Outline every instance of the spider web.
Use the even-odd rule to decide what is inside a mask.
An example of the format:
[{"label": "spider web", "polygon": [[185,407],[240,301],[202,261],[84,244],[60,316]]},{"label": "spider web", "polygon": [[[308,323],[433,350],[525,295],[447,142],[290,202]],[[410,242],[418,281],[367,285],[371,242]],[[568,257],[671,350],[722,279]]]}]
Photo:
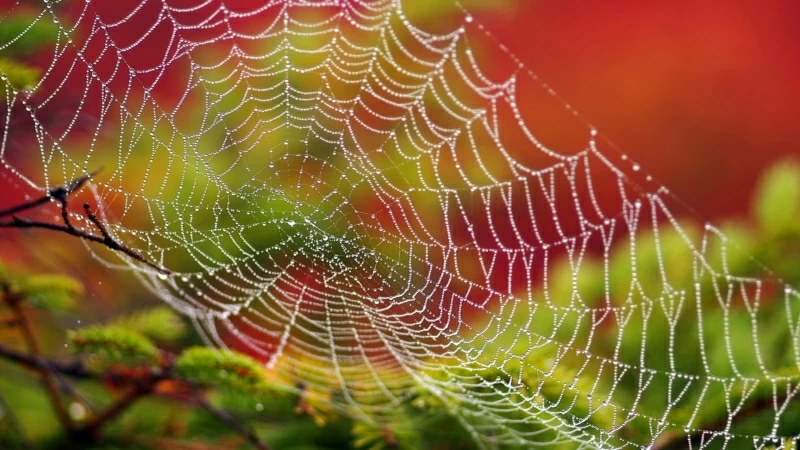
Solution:
[{"label": "spider web", "polygon": [[[786,412],[798,394],[798,293],[770,274],[733,273],[742,261],[721,230],[681,220],[686,210],[634,162],[602,142],[595,132],[456,3],[448,31],[426,31],[407,17],[400,1],[231,1],[147,0],[140,2],[87,1],[70,4],[17,2],[9,10],[29,13],[32,24],[54,20],[55,45],[48,51],[40,83],[20,92],[3,73],[4,130],[0,157],[15,181],[43,190],[105,166],[90,187],[113,236],[174,273],[168,276],[108,251],[86,247],[111,268],[133,271],[150,290],[192,319],[208,344],[249,352],[291,383],[302,382],[307,392],[335,392],[325,398],[334,406],[364,421],[387,421],[397,406],[414,399],[438,404],[456,417],[481,447],[649,448],[682,431],[690,448],[764,448],[782,446],[793,417]],[[754,404],[765,405],[766,417],[743,432],[736,427]],[[764,349],[782,344],[778,359]],[[73,223],[92,228],[77,213]],[[0,44],[0,54],[15,43]]]}]

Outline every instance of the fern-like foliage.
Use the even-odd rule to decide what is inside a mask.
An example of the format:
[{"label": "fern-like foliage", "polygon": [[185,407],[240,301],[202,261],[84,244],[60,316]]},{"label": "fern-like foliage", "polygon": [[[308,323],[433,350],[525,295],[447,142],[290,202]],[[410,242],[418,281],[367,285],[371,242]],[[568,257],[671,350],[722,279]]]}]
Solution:
[{"label": "fern-like foliage", "polygon": [[93,355],[93,359],[99,367],[106,367],[110,365],[154,365],[158,363],[159,349],[148,339],[139,333],[119,326],[93,326],[72,332],[70,338],[76,352],[84,354]]},{"label": "fern-like foliage", "polygon": [[203,385],[213,385],[238,391],[251,392],[264,392],[268,390],[269,386],[263,367],[251,358],[234,352],[203,347],[195,347],[184,351],[176,361],[174,370],[178,376],[189,381]]}]

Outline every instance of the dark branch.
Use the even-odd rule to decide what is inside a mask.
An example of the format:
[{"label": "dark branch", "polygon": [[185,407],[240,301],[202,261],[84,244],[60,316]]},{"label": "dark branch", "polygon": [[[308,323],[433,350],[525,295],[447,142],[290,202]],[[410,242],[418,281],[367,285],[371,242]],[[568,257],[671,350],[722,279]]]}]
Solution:
[{"label": "dark branch", "polygon": [[226,424],[238,433],[247,439],[247,441],[259,450],[270,450],[270,448],[259,439],[254,432],[246,428],[241,422],[241,420],[235,417],[227,411],[219,409],[212,405],[203,395],[201,391],[197,396],[199,406],[208,412],[222,422]]},{"label": "dark branch", "polygon": [[101,234],[102,238],[96,236],[91,234],[92,240],[96,242],[101,243],[112,250],[118,251],[164,274],[171,274],[171,271],[157,264],[152,262],[147,259],[137,251],[118,241],[110,235],[106,227],[100,219],[92,212],[89,203],[84,203],[84,210],[88,218],[95,226]]},{"label": "dark branch", "polygon": [[146,380],[148,381],[136,383],[121,397],[106,409],[96,416],[95,416],[84,425],[74,430],[72,434],[79,440],[83,440],[93,442],[97,440],[100,432],[105,425],[118,417],[127,410],[140,398],[152,392],[154,384],[151,380]]},{"label": "dark branch", "polygon": [[15,214],[26,210],[31,209],[46,203],[52,201],[52,197],[50,197],[49,194],[31,201],[2,210],[0,210],[0,217],[3,217]]},{"label": "dark branch", "polygon": [[[3,297],[6,303],[15,314],[16,318],[20,321],[19,328],[26,346],[30,355],[37,358],[41,358],[41,351],[31,323],[22,306],[19,298],[5,290]],[[55,379],[52,375],[52,368],[45,362],[38,369],[41,376],[43,385],[53,408],[59,421],[66,430],[72,429],[72,422],[68,413],[62,401],[61,393],[56,385]]]},{"label": "dark branch", "polygon": [[62,200],[61,205],[61,212],[62,218],[66,227],[71,230],[75,230],[71,222],[69,217],[69,213],[67,207],[67,202]]},{"label": "dark branch", "polygon": [[[122,413],[140,397],[152,393],[157,383],[161,381],[186,381],[175,378],[169,368],[153,369],[151,373],[146,374],[136,373],[93,373],[79,360],[59,362],[55,361],[49,361],[15,350],[0,345],[0,357],[37,370],[43,370],[50,369],[64,375],[79,378],[103,379],[118,382],[126,382],[132,385],[128,392],[84,426],[72,431],[76,438],[93,439],[104,424],[116,418]],[[201,389],[192,385],[191,390],[195,396],[188,402],[202,408],[235,431],[256,448],[260,450],[270,450],[270,448],[259,439],[255,433],[242,424],[242,421],[227,411],[217,408],[206,399]]]},{"label": "dark branch", "polygon": [[80,360],[67,361],[63,362],[55,361],[50,361],[19,351],[6,347],[0,345],[0,357],[17,363],[36,370],[44,370],[51,369],[65,375],[77,378],[91,378],[93,375]]},{"label": "dark branch", "polygon": [[3,328],[12,328],[17,326],[22,322],[17,318],[11,318],[9,319],[4,319],[0,320],[0,329]]},{"label": "dark branch", "polygon": [[[72,236],[103,245],[111,250],[122,253],[135,260],[152,268],[162,274],[172,274],[169,270],[149,260],[136,250],[117,240],[109,232],[106,226],[91,209],[89,203],[84,203],[83,207],[86,216],[99,232],[100,236],[74,227],[70,221],[68,207],[68,195],[79,189],[90,179],[99,172],[99,170],[90,174],[84,175],[69,183],[50,190],[43,196],[23,204],[0,211],[0,217],[11,216],[11,220],[0,221],[0,228],[36,228],[62,232]],[[55,199],[61,203],[61,214],[64,224],[59,224],[27,219],[18,216],[15,214],[44,204]]]},{"label": "dark branch", "polygon": [[[0,356],[4,356],[39,372],[47,384],[50,394],[57,398],[52,400],[61,402],[58,390],[52,380],[56,381],[60,387],[62,393],[83,404],[87,409],[92,410],[91,404],[69,383],[64,378],[64,372],[74,372],[73,375],[78,375],[78,371],[89,373],[81,365],[54,367],[55,363],[42,359],[39,353],[38,346],[31,332],[29,323],[23,309],[18,300],[13,298],[6,289],[4,296],[7,304],[17,313],[16,323],[28,343],[31,353],[21,353],[10,349],[0,348]],[[80,364],[80,360],[75,363]]]},{"label": "dark branch", "polygon": [[58,186],[47,191],[47,193],[43,196],[25,203],[8,208],[0,211],[0,217],[10,216],[26,210],[34,208],[47,203],[55,199],[62,202],[62,204],[66,204],[66,199],[68,195],[82,188],[85,183],[99,173],[103,169],[101,168],[91,173],[86,174],[64,185]]}]

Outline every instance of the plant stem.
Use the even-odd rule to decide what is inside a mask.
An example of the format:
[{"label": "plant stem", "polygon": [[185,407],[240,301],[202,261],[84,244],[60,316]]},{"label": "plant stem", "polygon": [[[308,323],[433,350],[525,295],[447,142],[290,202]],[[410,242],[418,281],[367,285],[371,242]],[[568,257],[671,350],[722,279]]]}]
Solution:
[{"label": "plant stem", "polygon": [[3,217],[16,214],[23,211],[34,208],[47,203],[55,199],[63,202],[69,194],[79,189],[90,179],[99,173],[103,169],[101,168],[91,173],[86,174],[79,177],[65,185],[58,186],[47,191],[47,193],[43,196],[29,201],[0,211],[0,217]]},{"label": "plant stem", "polygon": [[219,409],[212,405],[204,396],[202,392],[197,394],[199,406],[233,429],[244,437],[258,450],[270,450],[270,448],[259,439],[254,432],[243,426],[240,420],[227,411]]},{"label": "plant stem", "polygon": [[45,370],[57,371],[62,374],[78,378],[90,378],[92,375],[79,360],[64,362],[55,362],[47,361],[41,358],[30,355],[30,354],[18,351],[2,346],[0,346],[0,356],[6,359],[23,365],[38,371],[47,371]]},{"label": "plant stem", "polygon": [[140,398],[152,392],[153,386],[153,382],[149,380],[145,382],[134,384],[126,393],[105,410],[99,414],[95,416],[84,425],[74,430],[72,434],[78,441],[88,441],[95,442],[99,437],[99,432],[107,423],[112,421],[124,412]]},{"label": "plant stem", "polygon": [[[29,352],[32,356],[41,360],[41,352],[30,322],[21,304],[21,300],[7,291],[4,294],[4,299],[8,306],[15,314],[19,322],[19,328]],[[66,430],[71,430],[73,425],[69,415],[62,401],[60,393],[50,373],[48,365],[44,364],[39,370],[42,380],[44,386],[56,415],[59,421]]]},{"label": "plant stem", "polygon": [[[0,217],[11,216],[10,220],[0,221],[0,228],[36,228],[62,232],[85,240],[101,244],[114,251],[122,253],[133,259],[150,267],[163,274],[171,274],[171,271],[149,260],[139,252],[114,238],[109,232],[106,226],[91,209],[87,202],[83,206],[85,215],[100,233],[100,237],[93,233],[75,228],[69,218],[68,205],[68,195],[81,188],[86,182],[97,174],[99,170],[90,174],[84,175],[66,185],[53,188],[41,197],[0,211]],[[64,225],[27,219],[17,216],[16,214],[45,204],[55,199],[60,202],[61,215]]]},{"label": "plant stem", "polygon": [[[118,241],[109,235],[105,228],[101,229],[102,236],[97,236],[91,233],[75,228],[70,224],[62,225],[26,219],[13,215],[11,221],[0,221],[0,228],[36,228],[45,229],[62,232],[89,241],[99,243],[112,250],[120,252],[150,267],[163,274],[171,274],[171,271],[147,259],[137,251]],[[100,222],[93,213],[90,218],[96,226]]]}]

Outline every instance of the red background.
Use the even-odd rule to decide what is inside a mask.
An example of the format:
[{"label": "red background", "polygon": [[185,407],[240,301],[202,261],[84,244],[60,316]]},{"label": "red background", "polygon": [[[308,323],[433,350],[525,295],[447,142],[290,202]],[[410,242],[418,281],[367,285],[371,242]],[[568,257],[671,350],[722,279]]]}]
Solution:
[{"label": "red background", "polygon": [[777,158],[800,153],[800,2],[773,0],[675,0],[666,2],[633,0],[516,1],[510,8],[476,14],[476,19],[512,50],[534,72],[610,140],[705,219],[718,220],[721,216],[742,215],[749,211],[751,193],[761,171]]}]

